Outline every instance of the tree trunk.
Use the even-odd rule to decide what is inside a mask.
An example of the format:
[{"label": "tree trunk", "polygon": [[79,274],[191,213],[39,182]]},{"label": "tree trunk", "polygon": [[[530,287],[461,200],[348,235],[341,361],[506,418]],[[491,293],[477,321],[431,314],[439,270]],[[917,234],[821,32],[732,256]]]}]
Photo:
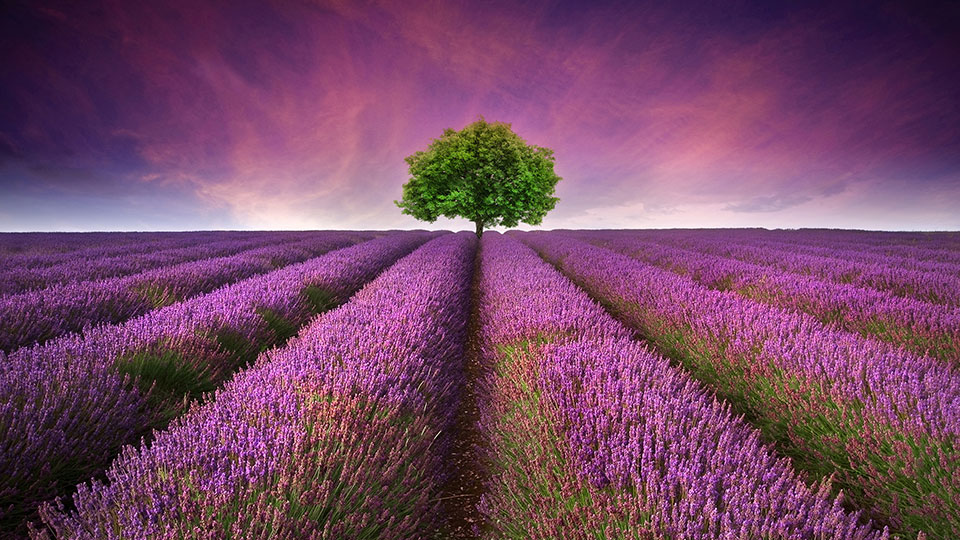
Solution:
[{"label": "tree trunk", "polygon": [[478,238],[482,238],[483,228],[482,222],[480,221],[476,221],[475,223],[476,227],[475,231]]}]

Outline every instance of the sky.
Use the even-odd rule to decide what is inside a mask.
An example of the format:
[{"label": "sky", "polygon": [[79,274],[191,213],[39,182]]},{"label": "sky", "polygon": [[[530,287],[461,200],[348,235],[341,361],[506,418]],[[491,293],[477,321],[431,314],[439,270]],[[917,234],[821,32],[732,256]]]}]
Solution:
[{"label": "sky", "polygon": [[409,175],[404,157],[424,148],[447,128],[460,129],[478,118],[506,122],[529,143],[554,149],[558,203],[542,222],[543,228],[820,227],[895,230],[960,230],[960,10],[956,3],[878,2],[868,4],[750,1],[720,2],[425,1],[63,1],[28,0],[0,6],[0,231],[473,228],[465,219],[418,222],[393,205]]}]

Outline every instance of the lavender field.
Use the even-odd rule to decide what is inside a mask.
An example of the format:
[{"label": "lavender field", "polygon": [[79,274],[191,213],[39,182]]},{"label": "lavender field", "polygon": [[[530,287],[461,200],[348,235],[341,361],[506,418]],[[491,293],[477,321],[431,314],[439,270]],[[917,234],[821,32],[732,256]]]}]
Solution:
[{"label": "lavender field", "polygon": [[960,538],[960,234],[822,230],[568,230],[496,233],[385,231],[0,234],[0,538],[506,538],[805,539]]}]

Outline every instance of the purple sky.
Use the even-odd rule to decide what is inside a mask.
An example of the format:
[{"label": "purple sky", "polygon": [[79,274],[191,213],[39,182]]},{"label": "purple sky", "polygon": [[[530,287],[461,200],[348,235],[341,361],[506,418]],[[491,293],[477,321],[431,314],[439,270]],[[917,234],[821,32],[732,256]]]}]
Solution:
[{"label": "purple sky", "polygon": [[[960,230],[960,10],[955,6],[898,2],[855,8],[832,2],[790,9],[771,1],[733,2],[722,8],[676,2],[415,2],[294,1],[48,2],[41,0],[0,7],[0,230],[170,230],[224,228],[429,228],[393,205],[408,177],[404,157],[424,147],[446,127],[461,128],[478,117],[509,122],[526,141],[555,149],[559,203],[543,222],[546,228],[730,227],[737,226]],[[466,220],[440,221],[433,228],[473,228]]]}]

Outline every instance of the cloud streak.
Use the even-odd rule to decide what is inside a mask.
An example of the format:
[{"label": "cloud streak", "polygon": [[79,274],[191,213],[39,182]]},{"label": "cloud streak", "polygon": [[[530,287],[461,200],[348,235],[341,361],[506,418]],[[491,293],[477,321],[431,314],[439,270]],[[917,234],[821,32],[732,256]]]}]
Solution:
[{"label": "cloud streak", "polygon": [[[544,225],[560,227],[590,219],[615,227],[681,225],[832,225],[810,203],[848,204],[847,218],[876,224],[883,202],[870,191],[892,197],[922,182],[927,199],[914,197],[898,219],[930,228],[960,228],[960,219],[927,212],[940,197],[956,195],[960,174],[960,70],[950,54],[950,7],[920,13],[892,4],[873,11],[834,3],[791,10],[746,1],[735,8],[651,6],[615,2],[583,4],[544,1],[529,7],[503,1],[474,6],[445,2],[278,1],[265,3],[129,2],[110,0],[86,4],[47,2],[10,8],[1,28],[9,55],[0,64],[0,186],[5,196],[29,195],[37,213],[63,204],[64,197],[86,192],[106,206],[130,194],[202,210],[182,225],[199,229],[225,223],[251,228],[373,228],[422,226],[392,206],[407,175],[403,159],[449,127],[460,128],[480,115],[505,121],[531,142],[556,149],[560,204]],[[5,210],[8,229],[34,224],[15,209]],[[78,214],[76,226],[102,221]]]},{"label": "cloud streak", "polygon": [[723,210],[731,212],[748,213],[777,212],[789,208],[804,204],[812,200],[812,197],[804,195],[779,195],[771,196],[755,197],[739,203],[729,204],[725,206]]}]

